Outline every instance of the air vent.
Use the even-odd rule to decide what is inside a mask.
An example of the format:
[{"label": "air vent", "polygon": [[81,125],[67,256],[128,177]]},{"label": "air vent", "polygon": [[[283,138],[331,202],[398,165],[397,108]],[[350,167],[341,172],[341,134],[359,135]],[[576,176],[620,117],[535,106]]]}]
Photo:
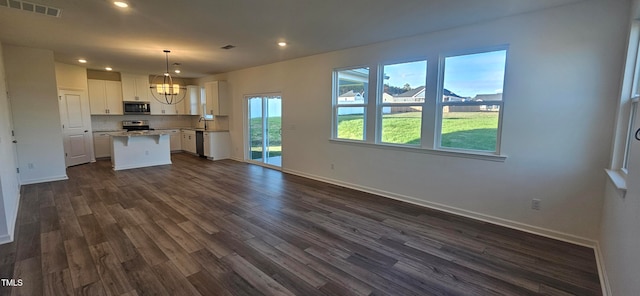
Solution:
[{"label": "air vent", "polygon": [[237,46],[231,45],[227,45],[220,48],[222,49],[229,50],[234,48]]},{"label": "air vent", "polygon": [[62,9],[52,7],[23,1],[11,0],[0,0],[0,6],[23,10],[25,11],[56,17],[61,17]]}]

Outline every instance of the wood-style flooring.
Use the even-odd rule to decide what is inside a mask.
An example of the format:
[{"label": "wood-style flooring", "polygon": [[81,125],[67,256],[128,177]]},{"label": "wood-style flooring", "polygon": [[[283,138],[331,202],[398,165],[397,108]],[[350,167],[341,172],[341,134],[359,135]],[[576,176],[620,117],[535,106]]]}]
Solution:
[{"label": "wood-style flooring", "polygon": [[68,168],[69,181],[23,186],[15,242],[0,246],[0,279],[22,279],[22,287],[0,287],[0,295],[366,295],[602,295],[593,249],[546,238],[300,177],[261,167],[229,160],[213,162],[185,154],[173,154],[173,165],[113,172],[108,161]]}]

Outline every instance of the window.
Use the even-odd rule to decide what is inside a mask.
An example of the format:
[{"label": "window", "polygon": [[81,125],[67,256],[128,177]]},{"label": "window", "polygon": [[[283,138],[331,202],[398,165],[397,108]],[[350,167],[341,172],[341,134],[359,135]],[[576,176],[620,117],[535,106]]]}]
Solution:
[{"label": "window", "polygon": [[334,138],[342,139],[363,141],[365,137],[366,118],[365,118],[368,102],[367,97],[369,82],[369,67],[363,67],[357,68],[341,70],[335,72],[334,81],[334,102],[333,106],[334,110]]},{"label": "window", "polygon": [[[392,63],[382,63],[375,67],[358,67],[333,70],[333,124],[332,139],[358,141],[368,144],[392,146],[396,149],[421,149],[425,151],[441,150],[448,154],[463,153],[467,157],[501,161],[506,157],[499,155],[502,113],[504,108],[503,91],[506,68],[507,46],[484,50],[444,56],[440,60],[418,59]],[[368,89],[376,92],[373,100],[368,100]]]},{"label": "window", "polygon": [[497,151],[501,113],[503,102],[503,92],[506,56],[506,50],[495,51],[446,57],[443,64],[443,79],[440,91],[441,97],[438,101],[439,127],[439,147],[446,148],[488,151]]},{"label": "window", "polygon": [[379,92],[378,101],[378,118],[380,118],[380,136],[379,141],[383,143],[401,144],[421,146],[422,111],[425,104],[427,60],[418,61],[396,64],[384,65],[382,72],[382,88]]}]

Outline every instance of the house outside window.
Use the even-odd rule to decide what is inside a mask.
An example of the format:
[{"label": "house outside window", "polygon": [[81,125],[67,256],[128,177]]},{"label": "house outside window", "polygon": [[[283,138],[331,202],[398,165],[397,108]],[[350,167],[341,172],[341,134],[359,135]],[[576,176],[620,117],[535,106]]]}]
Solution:
[{"label": "house outside window", "polygon": [[383,65],[382,70],[381,89],[379,89],[378,101],[379,137],[378,142],[385,143],[416,146],[421,146],[422,111],[425,106],[425,90],[427,70],[427,61],[424,60],[409,62]]},{"label": "house outside window", "polygon": [[438,148],[449,149],[459,149],[498,152],[501,121],[501,111],[503,107],[503,92],[506,57],[506,50],[492,51],[445,57],[443,63],[442,75],[443,79],[440,91],[442,99],[438,100],[437,107],[439,118],[439,137]]},{"label": "house outside window", "polygon": [[[333,122],[332,139],[362,142],[367,145],[381,145],[430,151],[441,151],[492,160],[504,160],[504,156],[500,155],[500,140],[504,100],[503,89],[506,69],[507,47],[501,46],[490,49],[442,56],[439,61],[430,62],[426,59],[380,64],[376,67],[359,67],[336,69],[333,73]],[[378,86],[373,88],[375,100],[369,100],[368,91],[373,82]],[[375,136],[367,135],[366,131],[375,132]],[[437,68],[428,71],[427,64]]]},{"label": "house outside window", "polygon": [[334,101],[333,106],[334,120],[333,137],[339,139],[361,141],[365,140],[366,118],[366,114],[368,101],[369,71],[369,67],[359,67],[357,68],[343,69],[334,72]]}]

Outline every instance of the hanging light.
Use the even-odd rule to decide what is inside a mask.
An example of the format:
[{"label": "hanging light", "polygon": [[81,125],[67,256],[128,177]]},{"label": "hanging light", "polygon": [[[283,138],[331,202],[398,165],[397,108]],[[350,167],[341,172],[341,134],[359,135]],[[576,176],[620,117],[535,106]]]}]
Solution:
[{"label": "hanging light", "polygon": [[166,72],[161,75],[157,75],[152,79],[150,88],[152,96],[154,97],[154,99],[163,104],[170,105],[174,105],[179,103],[183,101],[185,97],[186,93],[186,86],[179,83],[176,79],[172,78],[169,72],[169,65],[168,54],[171,52],[168,50],[164,50],[165,55],[166,59]]}]

